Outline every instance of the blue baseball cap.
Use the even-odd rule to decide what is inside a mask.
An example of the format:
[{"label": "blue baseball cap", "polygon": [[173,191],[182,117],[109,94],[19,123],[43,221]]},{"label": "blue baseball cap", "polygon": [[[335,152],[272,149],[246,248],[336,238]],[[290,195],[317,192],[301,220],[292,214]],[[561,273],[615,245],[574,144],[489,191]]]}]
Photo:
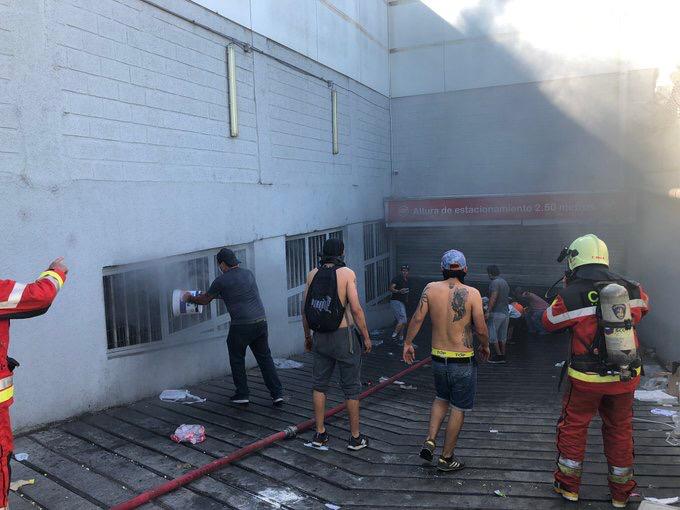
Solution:
[{"label": "blue baseball cap", "polygon": [[461,270],[467,268],[466,260],[464,254],[457,250],[453,249],[444,253],[441,260],[441,268],[449,270]]}]

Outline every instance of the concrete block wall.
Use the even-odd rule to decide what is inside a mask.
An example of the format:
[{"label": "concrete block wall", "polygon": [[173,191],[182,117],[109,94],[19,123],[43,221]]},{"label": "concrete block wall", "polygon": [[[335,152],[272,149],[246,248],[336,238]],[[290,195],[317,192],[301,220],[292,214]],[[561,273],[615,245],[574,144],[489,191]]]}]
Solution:
[{"label": "concrete block wall", "polygon": [[[72,269],[67,285],[47,316],[13,323],[10,353],[23,363],[16,375],[17,394],[12,418],[19,429],[151,395],[167,387],[179,387],[224,374],[228,363],[223,337],[171,344],[143,353],[112,358],[107,357],[102,275],[102,267],[140,262],[227,245],[250,244],[255,270],[268,311],[274,355],[286,356],[303,348],[299,337],[290,336],[285,306],[285,236],[379,220],[383,215],[383,199],[389,192],[389,99],[341,74],[188,1],[157,0],[161,6],[207,25],[208,31],[140,0],[33,0],[0,2],[0,198],[7,208],[2,232],[8,241],[0,254],[2,277],[31,280],[54,256],[65,255]],[[225,49],[228,40],[222,34],[247,42],[307,72],[294,71],[259,53],[237,49],[240,137],[229,138]],[[331,155],[330,90],[324,80],[333,81],[339,93],[341,154]]]}]

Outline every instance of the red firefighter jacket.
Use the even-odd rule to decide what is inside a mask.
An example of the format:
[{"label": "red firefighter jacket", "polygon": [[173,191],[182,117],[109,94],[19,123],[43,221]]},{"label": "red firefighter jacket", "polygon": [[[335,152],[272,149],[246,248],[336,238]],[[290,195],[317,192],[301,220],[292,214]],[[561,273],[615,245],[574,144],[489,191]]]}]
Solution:
[{"label": "red firefighter jacket", "polygon": [[13,389],[11,372],[8,366],[9,331],[11,319],[21,319],[28,318],[43,314],[47,311],[64,283],[66,276],[61,270],[49,270],[40,274],[39,278],[33,283],[24,284],[11,280],[0,280],[0,408],[9,406],[13,401]]},{"label": "red firefighter jacket", "polygon": [[[571,356],[579,356],[588,355],[588,346],[592,346],[598,334],[597,304],[599,299],[595,286],[596,282],[607,281],[617,283],[627,288],[629,295],[632,321],[636,326],[648,311],[648,296],[639,284],[628,281],[603,267],[602,269],[592,269],[585,271],[587,278],[576,278],[568,284],[566,288],[560,290],[557,297],[543,315],[542,320],[544,326],[549,332],[571,328]],[[573,386],[583,391],[593,391],[605,394],[618,394],[634,391],[639,382],[639,375],[624,383],[617,375],[603,376],[580,372],[570,366],[568,373]],[[636,345],[639,347],[637,332],[635,332]]]}]

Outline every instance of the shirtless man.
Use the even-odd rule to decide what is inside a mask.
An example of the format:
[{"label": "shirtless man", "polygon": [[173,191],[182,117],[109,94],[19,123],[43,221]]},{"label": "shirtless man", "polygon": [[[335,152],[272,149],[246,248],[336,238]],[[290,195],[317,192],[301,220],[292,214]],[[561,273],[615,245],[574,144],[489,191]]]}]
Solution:
[{"label": "shirtless man", "polygon": [[[371,350],[371,343],[364,313],[359,300],[355,273],[344,265],[344,243],[338,239],[327,239],[322,248],[321,264],[325,267],[336,268],[337,284],[337,293],[341,304],[349,308],[350,314],[346,311],[338,329],[330,332],[311,332],[307,319],[303,312],[302,319],[305,336],[305,350],[313,353],[313,403],[317,430],[311,443],[316,447],[322,447],[329,441],[324,422],[326,399],[329,381],[337,363],[339,368],[340,383],[346,402],[351,434],[346,448],[353,450],[359,450],[368,446],[368,439],[360,433],[359,411],[360,407],[358,397],[361,392],[361,382],[360,375],[362,350],[369,354]],[[306,302],[307,291],[319,269],[314,269],[307,276],[305,294]],[[355,323],[363,338],[363,347],[352,330]]]},{"label": "shirtless man", "polygon": [[463,424],[465,411],[472,409],[475,395],[477,374],[473,345],[473,324],[480,343],[478,356],[485,362],[490,356],[488,332],[485,320],[481,296],[478,290],[463,284],[467,269],[466,261],[463,253],[456,250],[449,250],[442,257],[441,265],[444,281],[432,282],[425,287],[417,309],[410,323],[403,351],[403,360],[411,365],[415,357],[413,341],[429,311],[432,323],[432,363],[436,394],[432,407],[428,435],[419,456],[429,462],[433,461],[437,435],[450,405],[451,414],[447,425],[444,446],[436,468],[442,471],[455,471],[463,468],[465,464],[454,457],[454,449]]}]

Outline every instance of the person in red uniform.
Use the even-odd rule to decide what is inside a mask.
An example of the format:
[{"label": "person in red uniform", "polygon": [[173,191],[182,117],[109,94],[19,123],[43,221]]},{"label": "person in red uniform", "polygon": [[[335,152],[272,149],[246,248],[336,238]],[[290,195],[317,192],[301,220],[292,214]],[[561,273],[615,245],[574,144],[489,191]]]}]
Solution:
[{"label": "person in red uniform", "polygon": [[11,476],[10,463],[13,447],[13,439],[10,420],[9,408],[13,401],[13,386],[12,371],[17,364],[8,357],[10,320],[34,317],[46,313],[65,281],[68,270],[60,258],[51,263],[47,270],[41,273],[35,282],[26,284],[20,283],[13,280],[6,280],[0,279],[0,510],[5,510],[8,506],[8,496]]},{"label": "person in red uniform", "polygon": [[[628,380],[610,366],[603,365],[603,355],[600,350],[602,336],[598,318],[599,282],[617,283],[628,290],[632,324],[637,325],[648,310],[648,297],[639,284],[628,280],[609,270],[609,257],[606,244],[594,235],[590,234],[579,238],[563,251],[563,257],[567,257],[569,269],[565,277],[565,286],[542,316],[543,327],[552,332],[569,328],[571,333],[571,355],[567,368],[570,384],[564,395],[562,413],[557,426],[557,441],[558,459],[555,474],[555,490],[569,501],[577,501],[585,453],[588,426],[596,412],[601,416],[604,451],[609,467],[608,481],[614,507],[624,508],[636,484],[633,478],[633,429],[632,425],[634,392],[639,383],[640,366],[631,365],[632,375]],[[639,347],[637,336],[634,343]]]}]

